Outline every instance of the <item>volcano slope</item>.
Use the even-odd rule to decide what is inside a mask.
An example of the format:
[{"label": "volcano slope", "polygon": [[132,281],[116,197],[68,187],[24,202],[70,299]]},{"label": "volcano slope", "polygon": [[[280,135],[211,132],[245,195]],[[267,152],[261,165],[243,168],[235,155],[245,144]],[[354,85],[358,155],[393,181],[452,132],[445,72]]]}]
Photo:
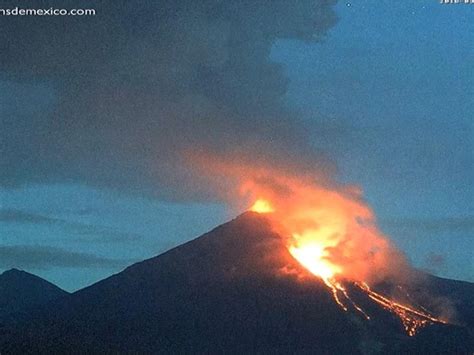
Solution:
[{"label": "volcano slope", "polygon": [[[354,310],[345,311],[336,304],[330,292],[321,280],[308,274],[304,279],[295,275],[306,272],[290,255],[280,237],[272,232],[264,216],[248,212],[200,237],[154,258],[133,265],[122,272],[75,293],[55,303],[32,312],[27,322],[23,321],[3,327],[0,334],[0,350],[1,354],[18,353],[309,353],[315,354],[428,353],[458,354],[468,353],[473,349],[470,327],[436,324],[423,328],[414,338],[407,335],[399,319],[372,301],[360,291],[354,298],[371,312],[371,319],[367,320]],[[472,286],[468,284],[459,294],[472,293]]]}]

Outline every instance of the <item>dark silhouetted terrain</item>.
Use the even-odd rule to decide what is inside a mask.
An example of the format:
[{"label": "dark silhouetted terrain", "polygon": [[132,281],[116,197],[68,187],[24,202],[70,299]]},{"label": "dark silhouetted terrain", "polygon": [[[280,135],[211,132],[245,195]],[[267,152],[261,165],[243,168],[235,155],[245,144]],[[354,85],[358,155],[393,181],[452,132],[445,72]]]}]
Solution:
[{"label": "dark silhouetted terrain", "polygon": [[67,295],[67,292],[47,281],[30,273],[16,269],[12,269],[0,274],[0,322],[12,314],[15,314],[43,305]]},{"label": "dark silhouetted terrain", "polygon": [[471,314],[463,320],[466,326],[436,324],[422,329],[414,338],[407,336],[398,318],[373,302],[362,292],[350,294],[370,313],[372,319],[368,321],[356,312],[345,312],[335,303],[329,289],[316,277],[300,279],[287,271],[292,269],[304,272],[291,257],[278,236],[271,232],[264,217],[251,213],[245,214],[194,240],[156,257],[133,265],[122,272],[31,313],[29,319],[7,325],[0,329],[0,350],[1,354],[18,353],[284,353],[340,354],[412,353],[417,354],[468,354],[472,352],[472,322],[472,310],[473,284],[432,278],[430,294],[438,290],[440,297],[453,294],[458,305]]}]

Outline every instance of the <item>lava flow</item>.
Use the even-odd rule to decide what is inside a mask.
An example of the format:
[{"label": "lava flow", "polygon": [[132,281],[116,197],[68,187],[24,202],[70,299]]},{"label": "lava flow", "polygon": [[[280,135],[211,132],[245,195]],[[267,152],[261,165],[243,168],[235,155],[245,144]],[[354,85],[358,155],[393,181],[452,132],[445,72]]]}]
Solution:
[{"label": "lava flow", "polygon": [[447,323],[425,310],[393,300],[375,291],[369,286],[370,282],[376,283],[394,275],[400,270],[405,270],[409,267],[402,256],[376,227],[372,212],[357,196],[350,192],[323,189],[316,186],[308,186],[294,180],[284,178],[278,181],[279,187],[285,186],[292,193],[276,194],[274,188],[263,187],[254,182],[247,182],[244,189],[260,196],[249,210],[260,213],[265,213],[278,233],[289,236],[287,246],[290,253],[300,264],[312,274],[320,278],[330,290],[336,303],[345,311],[352,309],[361,314],[365,319],[370,320],[370,315],[362,307],[352,300],[345,285],[351,283],[368,296],[373,301],[399,318],[409,336],[413,336],[421,328],[432,323]]},{"label": "lava flow", "polygon": [[[189,156],[196,168],[216,186],[220,186],[221,196],[238,210],[242,208],[242,203],[252,206],[248,210],[265,214],[275,232],[283,238],[283,242],[294,259],[313,275],[319,277],[329,289],[336,303],[345,311],[353,310],[369,321],[372,315],[351,299],[349,291],[358,290],[378,305],[389,311],[400,319],[409,336],[413,336],[419,328],[434,323],[446,323],[421,307],[416,307],[405,303],[414,303],[409,296],[404,302],[394,300],[377,292],[371,286],[390,279],[390,284],[405,284],[412,269],[404,257],[378,228],[372,210],[363,200],[361,190],[353,186],[343,186],[335,182],[329,177],[309,167],[299,167],[290,163],[274,167],[268,166],[261,162],[241,161],[236,157],[223,159],[213,156],[194,154]],[[307,272],[297,271],[302,278],[308,276]]]},{"label": "lava flow", "polygon": [[441,319],[435,317],[426,311],[424,311],[399,303],[384,296],[374,291],[365,283],[355,283],[359,288],[367,293],[370,298],[386,309],[398,316],[401,320],[405,329],[409,336],[414,336],[419,329],[430,323],[442,323],[446,324],[447,322]]}]

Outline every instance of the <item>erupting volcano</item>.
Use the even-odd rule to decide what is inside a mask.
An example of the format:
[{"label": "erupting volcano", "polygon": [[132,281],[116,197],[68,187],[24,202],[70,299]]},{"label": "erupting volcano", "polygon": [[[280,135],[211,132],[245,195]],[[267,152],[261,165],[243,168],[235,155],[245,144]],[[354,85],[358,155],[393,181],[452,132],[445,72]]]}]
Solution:
[{"label": "erupting volcano", "polygon": [[[338,244],[330,238],[331,244],[313,244],[304,229],[297,230],[299,239],[290,235],[287,239],[275,232],[273,217],[279,215],[278,203],[273,200],[267,204],[258,203],[259,209],[272,212],[260,213],[248,212],[191,241],[153,258],[138,263],[111,277],[35,310],[28,309],[17,316],[7,317],[16,321],[9,323],[6,319],[0,329],[0,348],[4,354],[47,353],[292,353],[331,354],[469,353],[473,346],[469,333],[473,318],[469,313],[473,285],[440,279],[428,289],[430,294],[450,294],[457,289],[462,313],[468,328],[440,322],[421,307],[395,301],[362,281],[346,277],[347,264],[339,264],[332,254]],[[433,324],[412,336],[418,327]],[[403,292],[415,290],[402,286]],[[407,329],[405,333],[399,317]]]},{"label": "erupting volcano", "polygon": [[[377,274],[377,269],[367,270],[358,274],[351,269],[355,262],[351,257],[351,250],[358,249],[356,244],[349,248],[346,243],[353,243],[355,240],[346,240],[347,228],[353,228],[352,233],[360,233],[356,240],[362,240],[363,236],[368,236],[367,241],[374,244],[368,246],[367,261],[373,265],[377,253],[389,253],[389,244],[378,232],[374,226],[365,225],[349,212],[345,213],[341,205],[329,203],[330,207],[326,210],[323,203],[317,207],[292,215],[287,212],[286,216],[281,216],[269,201],[259,198],[249,209],[253,212],[278,215],[269,217],[273,222],[274,228],[291,236],[287,241],[287,246],[290,253],[298,262],[312,274],[320,278],[331,291],[335,301],[345,312],[351,307],[363,315],[366,320],[370,320],[370,316],[355,302],[351,299],[344,283],[351,282],[361,290],[367,293],[372,300],[399,317],[408,335],[413,337],[420,328],[433,323],[448,323],[444,319],[436,317],[424,308],[398,302],[373,290],[363,278],[367,277],[374,281],[373,274]],[[342,205],[346,200],[341,196],[332,196],[331,202],[337,201]],[[360,208],[355,211],[363,211],[366,218],[371,216],[366,208]],[[342,254],[345,258],[336,258],[337,254]],[[344,219],[348,217],[354,218],[353,222]],[[376,246],[385,246],[385,250]],[[380,255],[382,261],[386,256]],[[304,226],[298,223],[304,221]],[[361,254],[354,255],[360,258]],[[348,204],[349,208],[354,205]],[[410,294],[406,293],[408,299]],[[289,215],[290,219],[285,218]]]},{"label": "erupting volcano", "polygon": [[[471,311],[472,285],[454,284],[459,289],[456,308],[461,307],[461,322],[449,317],[450,305],[443,302],[450,296],[451,289],[443,289],[449,280],[435,281],[443,287],[432,287],[416,279],[421,273],[410,266],[403,255],[378,228],[373,211],[364,200],[360,189],[340,184],[313,169],[300,170],[290,164],[271,167],[249,161],[237,163],[238,159],[190,156],[200,176],[213,187],[213,193],[235,211],[250,210],[196,239],[155,257],[133,265],[119,273],[30,314],[21,314],[15,322],[0,330],[0,350],[6,353],[45,352],[122,353],[193,353],[312,353],[316,354],[433,353],[469,353],[474,346],[471,335],[474,316]],[[422,274],[428,280],[433,280],[432,276]]]},{"label": "erupting volcano", "polygon": [[367,321],[372,317],[362,307],[352,300],[345,284],[350,283],[369,296],[371,300],[399,317],[408,335],[413,337],[420,328],[433,323],[448,323],[445,319],[436,316],[423,307],[410,304],[411,299],[408,293],[399,285],[399,291],[405,295],[403,302],[374,291],[369,284],[376,284],[387,279],[399,280],[404,272],[408,274],[410,267],[403,257],[378,229],[372,211],[362,200],[358,191],[345,189],[332,189],[324,188],[313,183],[303,182],[294,177],[284,177],[274,174],[263,179],[261,175],[242,184],[241,191],[257,198],[249,210],[254,212],[266,214],[276,232],[285,238],[284,242],[290,254],[306,269],[312,274],[320,278],[330,290],[336,303],[346,312],[350,307],[360,313]]},{"label": "erupting volcano", "polygon": [[[249,210],[264,215],[270,222],[272,230],[281,237],[281,241],[292,257],[305,269],[305,273],[297,272],[299,278],[307,277],[308,273],[321,279],[331,292],[334,300],[345,312],[352,308],[367,321],[371,320],[371,314],[351,298],[348,285],[363,293],[379,306],[389,311],[400,319],[408,335],[413,336],[422,327],[435,323],[446,324],[448,319],[420,305],[401,285],[410,283],[415,270],[411,267],[404,256],[379,229],[373,211],[363,199],[361,189],[355,186],[339,184],[327,174],[319,173],[316,169],[306,168],[302,169],[285,162],[276,168],[238,159],[222,159],[216,156],[202,156],[192,155],[192,161],[202,174],[208,176],[211,182],[218,176],[229,181],[232,188],[225,190],[224,198],[238,210],[246,202]],[[399,286],[395,296],[389,292],[378,292],[376,286],[384,282]],[[282,272],[295,273],[292,268],[286,266]]]}]

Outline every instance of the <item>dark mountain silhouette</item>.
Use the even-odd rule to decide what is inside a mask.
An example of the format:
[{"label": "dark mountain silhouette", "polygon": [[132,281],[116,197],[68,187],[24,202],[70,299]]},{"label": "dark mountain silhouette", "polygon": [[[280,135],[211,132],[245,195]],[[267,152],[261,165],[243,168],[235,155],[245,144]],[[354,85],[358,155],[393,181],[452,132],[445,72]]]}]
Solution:
[{"label": "dark mountain silhouette", "polygon": [[[472,329],[464,325],[435,324],[424,328],[414,337],[407,336],[399,319],[372,301],[360,289],[351,291],[351,296],[371,314],[371,320],[365,320],[357,311],[344,312],[334,301],[328,288],[317,277],[299,278],[291,270],[305,271],[292,258],[278,235],[271,232],[265,217],[252,213],[245,214],[194,240],[156,257],[133,265],[122,272],[33,312],[28,320],[9,324],[0,329],[0,350],[1,354],[18,353],[275,353],[345,354],[412,353],[469,354],[472,350]],[[472,284],[436,279],[433,287],[443,289],[458,288],[458,302],[474,297]]]},{"label": "dark mountain silhouette", "polygon": [[474,335],[474,284],[469,282],[446,279],[427,274],[424,274],[422,283],[412,286],[411,292],[415,298],[422,299],[426,299],[432,303],[432,307],[436,308],[436,304],[447,307],[447,313],[451,312],[450,317],[457,324],[468,327]]},{"label": "dark mountain silhouette", "polygon": [[16,269],[12,269],[0,274],[0,322],[4,321],[8,317],[12,314],[17,314],[20,312],[27,312],[29,309],[40,306],[67,295],[67,292],[47,281],[30,273]]}]

